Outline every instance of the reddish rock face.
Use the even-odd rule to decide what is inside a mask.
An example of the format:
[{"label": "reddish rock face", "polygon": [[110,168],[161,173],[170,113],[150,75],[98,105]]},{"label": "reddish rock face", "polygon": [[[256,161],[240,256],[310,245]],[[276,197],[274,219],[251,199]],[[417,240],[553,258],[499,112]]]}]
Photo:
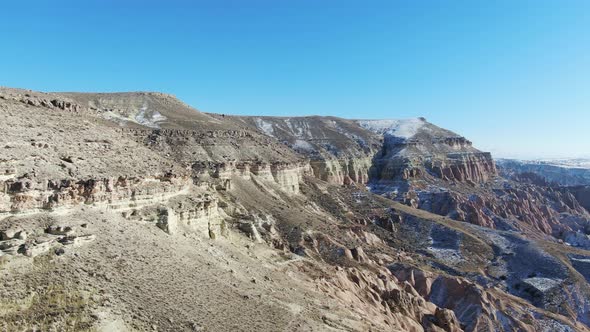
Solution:
[{"label": "reddish rock face", "polygon": [[444,158],[436,160],[426,164],[426,167],[440,178],[447,181],[470,182],[486,182],[497,175],[496,167],[490,153],[470,153],[468,154],[449,154]]},{"label": "reddish rock face", "polygon": [[353,308],[360,310],[370,319],[374,317],[385,317],[384,323],[391,329],[397,331],[441,331],[454,332],[463,331],[459,321],[452,310],[437,307],[426,301],[422,295],[418,293],[410,282],[398,279],[385,269],[375,273],[356,268],[341,268],[337,267],[330,278],[326,278],[318,282],[318,287],[325,292],[330,294],[348,304]]},{"label": "reddish rock face", "polygon": [[562,223],[560,214],[564,213],[576,215],[587,216],[587,213],[571,193],[565,193],[548,188],[544,189],[533,186],[525,186],[520,188],[501,190],[468,196],[455,192],[448,191],[439,193],[423,194],[423,200],[418,202],[418,207],[427,209],[437,214],[449,216],[454,219],[490,228],[498,228],[498,219],[513,220],[512,227],[521,230],[533,228],[546,234],[555,235],[565,231],[573,230],[567,225]]},{"label": "reddish rock face", "polygon": [[497,172],[495,164],[490,153],[481,152],[471,146],[471,142],[462,137],[438,137],[430,135],[419,136],[410,140],[402,140],[395,138],[386,138],[383,144],[382,151],[374,157],[372,180],[377,181],[389,181],[437,178],[447,181],[453,181],[472,184],[479,183],[484,183],[497,176]]}]

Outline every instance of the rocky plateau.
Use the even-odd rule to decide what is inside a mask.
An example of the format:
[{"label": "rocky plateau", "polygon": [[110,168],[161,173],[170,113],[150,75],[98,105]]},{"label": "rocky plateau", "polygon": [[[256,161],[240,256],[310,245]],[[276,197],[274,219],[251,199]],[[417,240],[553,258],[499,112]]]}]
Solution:
[{"label": "rocky plateau", "polygon": [[333,117],[270,117],[221,115],[200,112],[170,95],[150,92],[114,93],[49,93],[0,87],[0,278],[0,331],[515,331],[590,331],[590,190],[584,186],[554,185],[551,179],[498,167],[491,154],[477,150],[468,139],[428,122],[425,118],[382,120],[345,119]]}]

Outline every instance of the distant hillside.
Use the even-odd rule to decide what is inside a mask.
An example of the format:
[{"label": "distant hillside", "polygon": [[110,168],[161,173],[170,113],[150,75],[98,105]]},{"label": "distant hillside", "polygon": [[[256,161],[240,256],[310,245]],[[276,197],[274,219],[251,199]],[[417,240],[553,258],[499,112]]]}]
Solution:
[{"label": "distant hillside", "polygon": [[563,186],[569,186],[590,185],[590,159],[571,159],[549,160],[533,160],[497,159],[497,165],[501,175],[508,178],[514,178],[527,173],[532,173],[541,177],[548,182]]}]

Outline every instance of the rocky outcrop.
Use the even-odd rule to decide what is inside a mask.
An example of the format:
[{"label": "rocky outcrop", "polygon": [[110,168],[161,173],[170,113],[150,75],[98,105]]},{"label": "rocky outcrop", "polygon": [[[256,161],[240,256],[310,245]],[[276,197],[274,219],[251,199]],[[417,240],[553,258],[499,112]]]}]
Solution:
[{"label": "rocky outcrop", "polygon": [[335,184],[348,185],[354,183],[364,184],[368,182],[369,178],[369,171],[372,165],[371,157],[367,157],[363,158],[351,158],[337,159],[315,160],[309,161],[315,177],[327,182]]},{"label": "rocky outcrop", "polygon": [[0,229],[0,257],[4,255],[12,255],[10,256],[22,255],[30,257],[35,257],[46,253],[52,250],[58,255],[64,252],[63,247],[72,248],[79,247],[88,244],[96,239],[96,235],[87,233],[78,225],[52,224],[44,229],[39,229],[34,225],[26,225],[26,229],[22,226],[19,220],[10,228]]},{"label": "rocky outcrop", "polygon": [[16,101],[31,106],[40,107],[78,113],[83,110],[83,107],[74,101],[67,98],[50,94],[40,93],[9,93],[3,90],[0,94],[0,99]]},{"label": "rocky outcrop", "polygon": [[299,193],[299,184],[303,176],[312,174],[309,164],[303,162],[299,163],[293,163],[277,162],[269,163],[255,160],[253,161],[238,161],[218,162],[199,162],[192,165],[195,180],[197,184],[207,186],[213,189],[231,190],[231,179],[235,176],[249,180],[254,176],[262,180],[274,183],[286,192],[293,193]]},{"label": "rocky outcrop", "polygon": [[225,221],[226,216],[220,207],[220,203],[217,197],[205,193],[197,195],[180,195],[170,198],[168,201],[124,211],[122,216],[128,219],[154,224],[165,232],[171,235],[186,233],[197,233],[209,238],[214,239],[220,236],[228,236],[228,230]]},{"label": "rocky outcrop", "polygon": [[136,177],[123,177],[81,180],[50,180],[39,182],[27,177],[1,182],[3,188],[0,194],[0,215],[5,217],[10,215],[68,208],[83,204],[90,204],[107,208],[125,210],[153,204],[164,201],[174,196],[187,192],[192,183],[190,177],[178,177],[172,174],[165,174],[158,176],[142,178]]},{"label": "rocky outcrop", "polygon": [[419,179],[434,177],[447,181],[454,181],[474,184],[479,183],[485,183],[497,175],[495,164],[490,153],[480,152],[472,148],[470,142],[461,137],[441,138],[428,137],[419,139],[401,140],[396,137],[386,137],[381,152],[375,156],[373,164],[372,181],[379,182]]},{"label": "rocky outcrop", "polygon": [[428,302],[407,282],[400,281],[387,270],[383,269],[377,273],[368,272],[355,268],[341,268],[337,267],[330,278],[319,281],[319,286],[323,291],[336,297],[351,307],[362,312],[370,320],[378,321],[378,317],[386,317],[385,321],[380,321],[379,325],[384,324],[387,329],[395,331],[440,331],[457,332],[462,330],[459,322],[452,311],[440,308]]},{"label": "rocky outcrop", "polygon": [[272,181],[278,184],[279,187],[288,192],[295,193],[299,193],[299,183],[301,180],[303,175],[309,174],[309,169],[308,165],[296,164],[292,165],[285,163],[278,162],[272,163],[267,163],[257,162],[249,165],[244,162],[244,167],[249,167],[250,172],[256,176],[268,181]]},{"label": "rocky outcrop", "polygon": [[458,277],[438,275],[411,267],[403,267],[395,265],[390,268],[397,279],[410,285],[426,300],[431,302],[439,308],[452,312],[460,324],[461,328],[467,331],[547,331],[557,328],[568,332],[571,328],[564,323],[556,321],[550,322],[534,318],[538,314],[529,308],[511,303],[508,298],[496,288],[485,288],[464,278]]},{"label": "rocky outcrop", "polygon": [[299,184],[304,176],[312,176],[332,184],[347,185],[355,183],[364,184],[368,182],[371,165],[371,157],[364,158],[353,158],[317,160],[311,160],[293,163],[277,162],[250,161],[204,162],[194,163],[193,168],[198,182],[203,183],[216,179],[216,187],[226,189],[231,189],[231,176],[237,176],[248,180],[253,175],[264,180],[274,182],[286,192],[299,193]]},{"label": "rocky outcrop", "polygon": [[426,169],[435,174],[440,178],[444,180],[451,181],[478,183],[486,182],[496,175],[496,170],[495,165],[490,153],[451,153],[442,158],[433,158],[425,163]]},{"label": "rocky outcrop", "polygon": [[[442,215],[448,216],[456,220],[463,221],[490,228],[518,229],[523,230],[531,226],[544,233],[561,237],[563,233],[572,230],[571,226],[563,222],[562,214],[570,214],[588,216],[586,212],[579,204],[573,195],[548,188],[544,189],[533,186],[526,186],[518,188],[505,189],[479,194],[464,195],[460,193],[446,190],[438,192],[421,192],[412,196],[411,203],[420,208]],[[523,221],[527,226],[518,224]]]},{"label": "rocky outcrop", "polygon": [[566,193],[570,193],[574,196],[581,206],[587,210],[590,214],[590,186],[575,186],[571,187],[564,187],[559,189],[566,194]]}]

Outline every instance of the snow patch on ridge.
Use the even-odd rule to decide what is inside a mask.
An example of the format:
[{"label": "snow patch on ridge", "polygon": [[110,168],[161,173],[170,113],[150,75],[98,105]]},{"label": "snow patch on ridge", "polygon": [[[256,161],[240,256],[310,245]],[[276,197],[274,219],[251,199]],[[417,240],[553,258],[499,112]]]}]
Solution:
[{"label": "snow patch on ridge", "polygon": [[296,139],[292,147],[295,149],[305,151],[311,152],[315,151],[315,148],[308,142],[304,140],[298,139]]},{"label": "snow patch on ridge", "polygon": [[542,292],[546,292],[554,288],[558,287],[562,284],[563,280],[559,279],[553,279],[541,277],[531,277],[533,278],[528,278],[523,280],[524,283],[529,285],[541,291]]},{"label": "snow patch on ridge", "polygon": [[126,126],[128,122],[136,123],[147,127],[154,128],[160,128],[160,123],[165,121],[167,118],[158,111],[152,111],[148,110],[147,106],[143,106],[143,107],[139,109],[137,114],[134,114],[134,111],[123,114],[110,110],[102,113],[102,117],[109,120],[119,123],[120,126]]},{"label": "snow patch on ridge", "polygon": [[146,106],[141,108],[139,113],[135,117],[135,122],[142,125],[153,128],[159,128],[159,123],[165,121],[167,118],[157,111],[152,112],[154,113],[149,114]]},{"label": "snow patch on ridge", "polygon": [[297,124],[294,125],[291,121],[292,120],[288,118],[284,120],[287,125],[289,129],[295,136],[299,138],[303,138],[307,137],[311,138],[312,136],[309,131],[309,127],[308,123],[304,122],[298,121],[301,126],[297,126]]},{"label": "snow patch on ridge", "polygon": [[264,121],[264,120],[260,118],[256,118],[255,120],[257,128],[262,131],[265,135],[269,136],[274,137],[274,128],[272,123]]},{"label": "snow patch on ridge", "polygon": [[408,139],[415,135],[426,123],[423,119],[416,118],[411,119],[395,120],[358,120],[358,124],[363,128],[381,135],[389,135]]}]

